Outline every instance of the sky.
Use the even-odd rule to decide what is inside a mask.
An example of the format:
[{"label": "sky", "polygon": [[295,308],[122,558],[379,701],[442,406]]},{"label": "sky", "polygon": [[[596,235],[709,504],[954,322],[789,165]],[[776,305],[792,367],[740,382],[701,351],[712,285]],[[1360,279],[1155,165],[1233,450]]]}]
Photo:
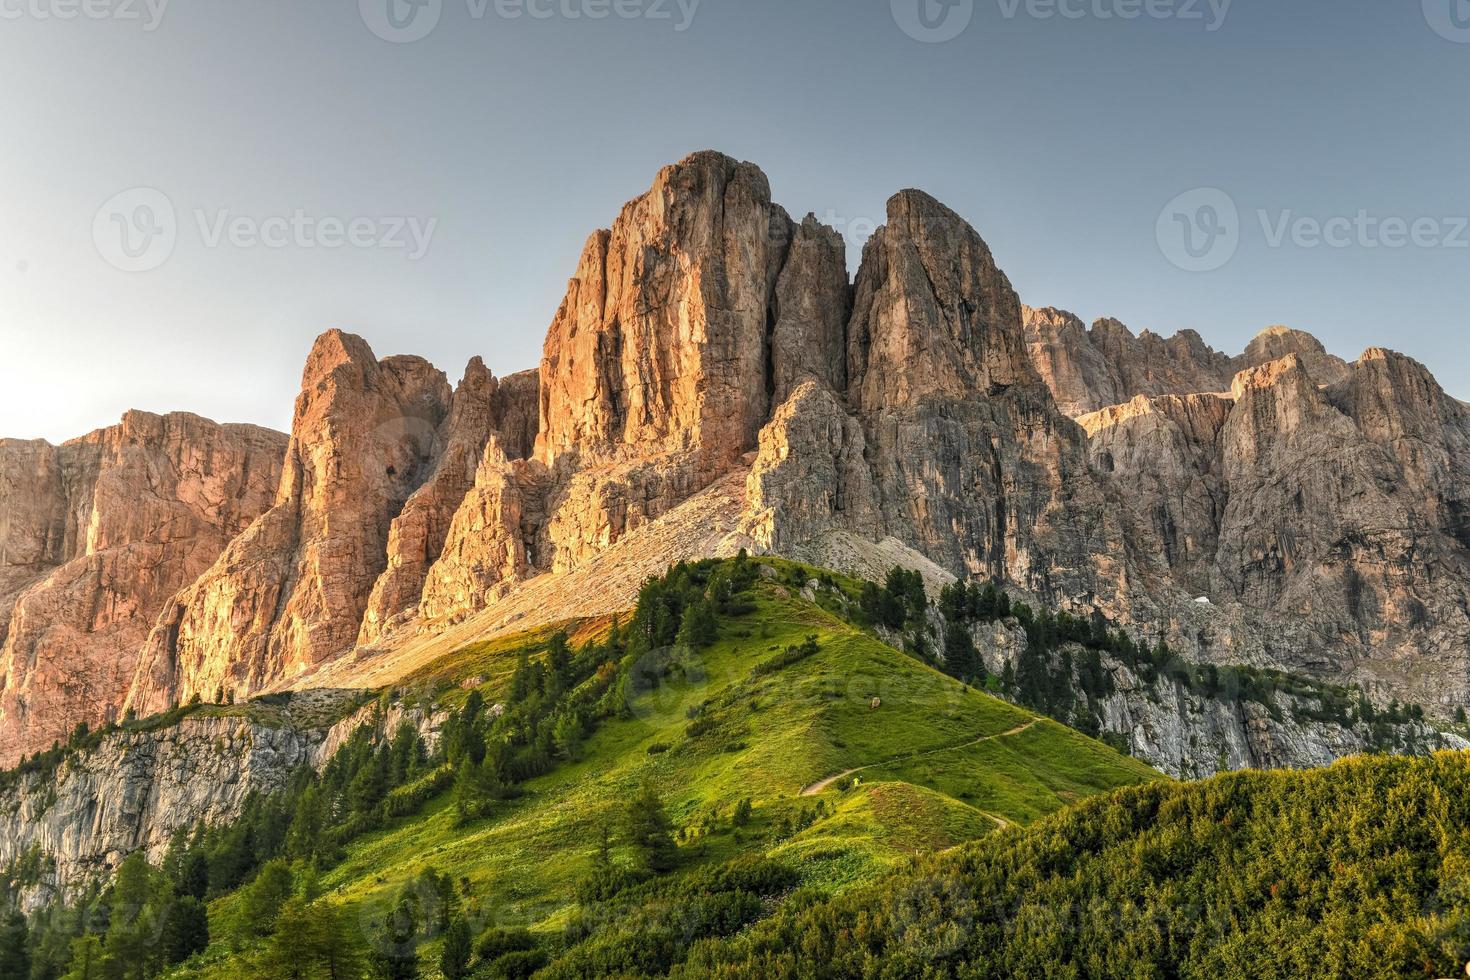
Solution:
[{"label": "sky", "polygon": [[63,440],[116,421],[124,410],[174,411],[287,428],[305,356],[315,335],[334,326],[362,334],[379,354],[421,353],[456,381],[476,353],[499,375],[532,367],[585,238],[649,186],[659,167],[708,147],[761,165],[777,199],[796,217],[811,211],[847,235],[852,267],[892,193],[911,186],[929,191],[974,224],[1025,301],[1166,334],[1189,327],[1232,354],[1272,323],[1309,330],[1350,360],[1370,346],[1391,346],[1427,363],[1453,395],[1470,399],[1470,228],[1470,0],[437,0],[0,0],[0,436]]}]

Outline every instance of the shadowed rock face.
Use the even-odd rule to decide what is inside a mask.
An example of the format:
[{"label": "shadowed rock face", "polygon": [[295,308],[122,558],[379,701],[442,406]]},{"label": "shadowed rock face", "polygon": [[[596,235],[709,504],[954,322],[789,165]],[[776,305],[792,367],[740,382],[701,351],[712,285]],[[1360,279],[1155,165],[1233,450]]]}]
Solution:
[{"label": "shadowed rock face", "polygon": [[[1089,471],[1084,434],[1060,415],[1026,354],[1020,302],[982,240],[962,219],[927,195],[907,190],[889,201],[889,221],[868,244],[856,283],[854,310],[848,333],[848,405],[860,423],[873,492],[872,502],[838,514],[846,530],[893,536],[952,571],[1005,578],[1050,597],[1075,586],[1071,555],[1080,539],[1059,521],[1114,536],[1098,484]],[[807,507],[816,487],[797,487],[792,505]],[[875,528],[852,518],[870,506],[879,518]]]},{"label": "shadowed rock face", "polygon": [[812,214],[793,230],[790,249],[779,277],[773,311],[776,319],[770,342],[772,407],[782,404],[806,378],[813,378],[835,392],[846,389],[846,329],[852,303],[852,292],[847,273],[845,244],[840,233],[819,223]]},{"label": "shadowed rock face", "polygon": [[[334,331],[319,339],[308,360],[289,445],[259,435],[264,462],[228,493],[210,491],[212,536],[134,601],[132,591],[101,605],[131,626],[103,648],[133,684],[127,703],[147,712],[184,697],[292,686],[440,632],[499,603],[531,579],[579,571],[624,542],[650,541],[650,561],[747,546],[869,569],[904,554],[937,574],[990,576],[1064,607],[1099,611],[1201,659],[1274,664],[1365,681],[1381,698],[1413,698],[1446,714],[1470,700],[1470,421],[1420,364],[1376,349],[1349,366],[1302,332],[1272,327],[1235,358],[1213,351],[1192,331],[1167,339],[1104,319],[1089,328],[1064,311],[1024,308],[981,237],[956,214],[918,190],[895,195],[850,284],[840,235],[811,218],[793,224],[755,166],[703,152],[670,167],[587,244],[549,331],[540,369],[498,380],[476,359],[453,391],[442,373],[417,357],[377,358],[362,339]],[[90,517],[87,464],[45,444],[0,443],[0,600],[19,611],[21,591],[93,549],[105,554],[143,538],[171,560],[176,538],[149,534],[169,522]],[[17,612],[3,620],[10,679],[0,701],[0,727],[41,702],[30,662],[89,663],[74,637],[106,632],[90,619],[78,633],[41,629]],[[684,504],[719,510],[700,535],[658,533]],[[100,573],[79,565],[51,594],[80,589],[74,608],[94,609]],[[45,702],[46,732],[63,732],[75,721],[74,697]],[[547,620],[577,615],[578,595],[536,609]],[[145,457],[172,460],[170,435],[147,435]],[[134,498],[151,479],[121,484],[116,499]],[[103,699],[116,710],[125,678]]]},{"label": "shadowed rock face", "polygon": [[130,684],[144,638],[172,593],[194,581],[239,533],[269,507],[280,477],[285,436],[250,426],[221,426],[190,415],[159,416],[130,411],[119,424],[57,447],[41,442],[0,441],[0,679],[0,765],[7,765],[66,736],[78,721],[94,725],[114,718]]}]

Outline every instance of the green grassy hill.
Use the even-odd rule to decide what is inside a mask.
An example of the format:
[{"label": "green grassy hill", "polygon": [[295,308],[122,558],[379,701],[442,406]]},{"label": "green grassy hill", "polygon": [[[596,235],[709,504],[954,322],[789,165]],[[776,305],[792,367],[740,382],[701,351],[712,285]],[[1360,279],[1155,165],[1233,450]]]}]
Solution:
[{"label": "green grassy hill", "polygon": [[[677,866],[657,883],[662,888],[715,871],[739,858],[765,857],[795,872],[789,886],[833,895],[926,855],[1025,824],[1096,793],[1160,779],[1156,772],[1106,746],[967,686],[882,643],[852,621],[857,584],[824,574],[825,586],[803,598],[801,587],[819,573],[785,563],[763,563],[728,614],[719,615],[711,644],[629,653],[626,711],[601,723],[571,759],[524,783],[517,798],[494,804],[483,819],[462,820],[447,789],[427,801],[420,811],[348,843],[340,860],[320,874],[321,900],[341,906],[350,920],[369,924],[391,908],[404,887],[431,869],[453,876],[476,928],[525,926],[552,952],[561,947],[567,927],[585,913],[576,888],[593,867],[605,827],[615,828],[628,798],[647,785],[662,799],[679,839]],[[515,666],[528,645],[538,655],[549,635],[462,651],[418,680],[438,688],[440,702],[454,705],[469,697],[462,678],[485,679],[478,689],[489,705],[509,700]],[[228,935],[237,895],[213,901],[216,942],[178,976],[235,977],[259,945]],[[426,975],[433,976],[442,940],[430,938],[419,948]],[[621,864],[632,859],[615,835],[611,858]],[[589,641],[608,629],[589,623],[576,636]],[[749,819],[733,819],[742,801],[749,801]]]}]

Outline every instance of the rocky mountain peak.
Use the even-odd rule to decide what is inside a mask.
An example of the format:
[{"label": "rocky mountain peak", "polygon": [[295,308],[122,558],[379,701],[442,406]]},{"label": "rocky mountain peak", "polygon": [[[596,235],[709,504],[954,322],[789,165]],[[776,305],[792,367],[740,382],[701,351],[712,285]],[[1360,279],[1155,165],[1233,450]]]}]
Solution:
[{"label": "rocky mountain peak", "polygon": [[1064,338],[1085,340],[1088,331],[1083,321],[1071,312],[1053,307],[1034,308],[1023,304],[1022,308],[1023,320],[1029,334],[1033,333],[1040,339],[1056,342]]},{"label": "rocky mountain peak", "polygon": [[[1424,364],[1393,350],[1372,347],[1347,369],[1347,375],[1327,389],[1327,397],[1372,441],[1390,447],[1402,466],[1411,485],[1435,499],[1457,500],[1470,497],[1470,488],[1456,484],[1454,474],[1470,470],[1470,413],[1463,404],[1448,396]],[[1447,519],[1454,534],[1462,534],[1466,514],[1460,514],[1461,503],[1450,506],[1458,513]]]},{"label": "rocky mountain peak", "polygon": [[867,244],[856,280],[853,315],[848,332],[849,401],[865,411],[915,403],[926,396],[992,392],[1038,380],[1026,353],[1020,301],[983,240],[967,222],[926,193],[906,189],[888,201],[888,223],[877,230]]},{"label": "rocky mountain peak", "polygon": [[1347,363],[1340,358],[1330,354],[1319,340],[1309,333],[1284,326],[1272,326],[1263,331],[1253,339],[1237,362],[1239,367],[1252,367],[1293,354],[1299,357],[1303,365],[1319,384],[1333,384],[1343,379],[1350,372]]},{"label": "rocky mountain peak", "polygon": [[173,599],[151,633],[128,699],[142,714],[196,693],[209,697],[223,690],[245,693],[280,677],[293,675],[354,648],[376,579],[387,569],[393,523],[415,492],[435,473],[449,435],[442,428],[451,413],[453,393],[443,373],[420,357],[396,356],[379,360],[363,339],[336,329],[320,336],[308,356],[275,506],[232,542],[211,568]]},{"label": "rocky mountain peak", "polygon": [[541,371],[541,428],[536,455],[549,466],[568,455],[609,456],[633,446],[643,452],[691,450],[699,454],[704,472],[718,471],[752,447],[769,410],[767,337],[772,327],[773,296],[793,231],[789,216],[771,203],[768,179],[758,168],[718,153],[702,151],[660,171],[650,191],[626,205],[610,231],[590,238],[546,340]]},{"label": "rocky mountain peak", "polygon": [[1245,351],[1246,358],[1257,363],[1281,358],[1290,353],[1305,354],[1324,354],[1327,350],[1318,339],[1309,333],[1281,325],[1274,325],[1266,328],[1256,335],[1248,345]]},{"label": "rocky mountain peak", "polygon": [[[301,388],[303,394],[312,392],[330,379],[340,384],[354,384],[359,387],[365,387],[369,376],[377,371],[377,359],[368,343],[360,337],[335,328],[322,333],[315,341],[309,352],[303,369]],[[355,374],[356,382],[349,380]]]}]

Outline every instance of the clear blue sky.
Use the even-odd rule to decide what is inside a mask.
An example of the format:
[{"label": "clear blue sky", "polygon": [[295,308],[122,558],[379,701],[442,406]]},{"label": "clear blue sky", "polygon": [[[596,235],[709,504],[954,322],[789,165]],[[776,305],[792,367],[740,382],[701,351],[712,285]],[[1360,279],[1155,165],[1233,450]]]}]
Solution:
[{"label": "clear blue sky", "polygon": [[[302,360],[314,335],[334,325],[366,335],[379,354],[423,353],[453,377],[476,352],[499,374],[532,366],[585,237],[646,188],[659,165],[713,146],[764,167],[779,203],[842,223],[859,238],[898,188],[923,187],[974,222],[1025,300],[1167,333],[1189,326],[1232,353],[1270,323],[1307,328],[1349,359],[1371,345],[1393,346],[1427,362],[1453,394],[1470,398],[1470,246],[1454,220],[1470,211],[1470,1],[1422,0],[1235,0],[1221,24],[1205,0],[1153,0],[1168,17],[1100,17],[1129,9],[1130,0],[1062,0],[1078,17],[1048,16],[1040,0],[962,0],[951,10],[924,0],[941,32],[970,18],[956,38],[935,44],[911,38],[920,0],[701,0],[688,21],[676,0],[528,0],[549,17],[501,17],[493,0],[427,0],[437,26],[414,43],[386,42],[385,0],[173,0],[156,23],[145,0],[87,0],[94,15],[60,19],[83,0],[0,0],[0,435],[61,439],[113,421],[128,406],[287,426]],[[1240,213],[1234,259],[1209,273],[1180,270],[1159,243],[1160,212],[1174,196],[1201,186],[1223,189]],[[97,242],[120,232],[104,203],[138,186],[161,192],[175,213],[176,241],[167,261],[147,272],[120,272]],[[1391,249],[1355,230],[1343,249],[1287,238],[1274,248],[1256,212],[1265,209],[1273,229],[1283,217],[1434,219],[1421,244]],[[321,239],[264,220],[299,213],[311,219],[369,219],[359,237],[375,243],[399,217],[436,223],[422,258],[388,247],[320,247]],[[136,194],[121,213],[156,231],[139,210]],[[246,220],[214,241],[222,215]],[[286,242],[281,248],[252,244],[254,233]]]}]

